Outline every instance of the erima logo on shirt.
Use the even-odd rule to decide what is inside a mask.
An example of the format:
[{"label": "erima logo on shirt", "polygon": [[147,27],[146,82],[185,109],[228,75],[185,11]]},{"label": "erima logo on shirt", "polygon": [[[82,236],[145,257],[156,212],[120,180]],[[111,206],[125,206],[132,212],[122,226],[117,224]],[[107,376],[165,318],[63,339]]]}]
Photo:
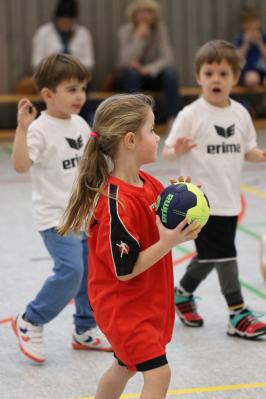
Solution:
[{"label": "erima logo on shirt", "polygon": [[120,254],[120,258],[122,258],[126,253],[126,255],[129,254],[130,249],[129,245],[125,243],[122,241],[121,240],[119,245],[119,243],[116,243],[117,248],[118,247]]},{"label": "erima logo on shirt", "polygon": [[[223,142],[220,144],[215,145],[213,144],[207,145],[207,153],[209,154],[234,153],[240,153],[241,151],[241,144],[237,143],[229,143]],[[214,125],[216,131],[218,135],[223,137],[227,139],[235,134],[235,123],[227,128],[219,127],[221,126]]]},{"label": "erima logo on shirt", "polygon": [[[81,158],[77,153],[74,158],[66,159],[62,161],[63,169],[69,169],[73,168],[77,166]],[[70,138],[65,137],[66,140],[70,147],[76,150],[79,150],[83,145],[83,140],[81,134],[77,139],[77,140]]]},{"label": "erima logo on shirt", "polygon": [[66,140],[71,148],[79,150],[77,149],[80,149],[83,145],[83,143],[82,136],[79,136],[77,140],[70,138],[65,137]]},{"label": "erima logo on shirt", "polygon": [[219,135],[226,138],[230,137],[235,134],[235,123],[227,128],[226,129],[222,127],[214,125],[215,128],[218,135]]}]

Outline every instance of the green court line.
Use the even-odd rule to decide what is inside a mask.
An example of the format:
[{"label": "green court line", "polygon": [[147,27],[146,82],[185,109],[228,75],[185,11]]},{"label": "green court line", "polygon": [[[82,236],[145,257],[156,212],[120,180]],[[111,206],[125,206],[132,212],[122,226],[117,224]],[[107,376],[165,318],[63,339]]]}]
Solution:
[{"label": "green court line", "polygon": [[259,240],[260,239],[260,235],[252,231],[246,227],[241,224],[242,225],[238,225],[237,229],[244,233],[254,238]]},{"label": "green court line", "polygon": [[184,247],[185,246],[179,245],[174,248],[176,249],[183,253],[187,254],[191,252],[191,251]]},{"label": "green court line", "polygon": [[[266,294],[248,283],[242,280],[240,280],[241,286],[247,290],[254,294],[262,299],[266,300]],[[245,234],[246,234],[258,240],[260,240],[260,235],[254,232],[242,225],[238,225],[238,229]],[[181,245],[174,247],[181,252],[187,254],[191,252],[188,249]]]},{"label": "green court line", "polygon": [[11,155],[12,151],[11,145],[2,145],[4,146],[0,146],[0,152],[7,153],[5,154]]},{"label": "green court line", "polygon": [[254,287],[248,283],[244,281],[241,279],[240,278],[241,286],[244,288],[261,298],[265,300],[266,300],[266,294],[263,292]]}]

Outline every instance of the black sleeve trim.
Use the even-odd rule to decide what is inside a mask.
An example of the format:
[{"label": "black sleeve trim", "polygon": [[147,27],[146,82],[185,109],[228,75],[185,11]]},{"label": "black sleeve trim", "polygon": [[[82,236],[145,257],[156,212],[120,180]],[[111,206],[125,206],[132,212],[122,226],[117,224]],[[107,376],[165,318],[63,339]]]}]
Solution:
[{"label": "black sleeve trim", "polygon": [[109,187],[109,203],[110,225],[110,245],[111,247],[113,260],[117,276],[122,276],[127,275],[132,273],[133,269],[138,257],[140,248],[138,242],[129,232],[124,225],[122,221],[119,216],[118,209],[118,192],[119,188],[116,186],[111,184]]}]

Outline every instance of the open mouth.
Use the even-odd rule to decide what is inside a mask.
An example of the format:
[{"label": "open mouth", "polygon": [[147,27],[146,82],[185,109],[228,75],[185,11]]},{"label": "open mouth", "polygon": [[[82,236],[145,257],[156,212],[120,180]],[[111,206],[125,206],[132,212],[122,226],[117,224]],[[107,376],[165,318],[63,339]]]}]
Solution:
[{"label": "open mouth", "polygon": [[221,89],[219,88],[214,88],[213,87],[212,92],[217,93],[221,93]]}]

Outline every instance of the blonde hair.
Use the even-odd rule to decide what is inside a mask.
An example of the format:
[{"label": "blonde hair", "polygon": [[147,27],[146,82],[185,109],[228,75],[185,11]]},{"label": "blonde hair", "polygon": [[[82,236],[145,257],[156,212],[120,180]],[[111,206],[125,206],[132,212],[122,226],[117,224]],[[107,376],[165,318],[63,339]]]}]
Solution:
[{"label": "blonde hair", "polygon": [[213,40],[206,43],[197,50],[195,57],[195,69],[196,73],[199,73],[201,68],[204,63],[208,63],[210,64],[215,62],[219,63],[223,60],[226,60],[231,67],[234,73],[235,74],[239,73],[244,64],[244,59],[237,50],[232,43],[228,42],[224,40]]},{"label": "blonde hair", "polygon": [[128,20],[134,24],[135,26],[136,22],[136,15],[138,11],[143,10],[148,10],[152,12],[153,16],[153,24],[154,26],[158,24],[160,17],[160,8],[157,2],[153,0],[133,0],[128,7],[126,13]]},{"label": "blonde hair", "polygon": [[73,232],[78,232],[83,228],[87,231],[97,202],[98,194],[104,194],[104,187],[107,181],[110,171],[110,162],[114,163],[120,141],[129,132],[138,133],[145,122],[149,110],[153,108],[154,102],[152,97],[142,94],[119,94],[110,97],[101,103],[97,109],[95,115],[93,130],[96,137],[91,136],[87,143],[81,160],[79,166],[79,173],[76,181],[66,210],[63,217],[62,222],[58,230],[60,234],[65,235],[70,228]]}]

